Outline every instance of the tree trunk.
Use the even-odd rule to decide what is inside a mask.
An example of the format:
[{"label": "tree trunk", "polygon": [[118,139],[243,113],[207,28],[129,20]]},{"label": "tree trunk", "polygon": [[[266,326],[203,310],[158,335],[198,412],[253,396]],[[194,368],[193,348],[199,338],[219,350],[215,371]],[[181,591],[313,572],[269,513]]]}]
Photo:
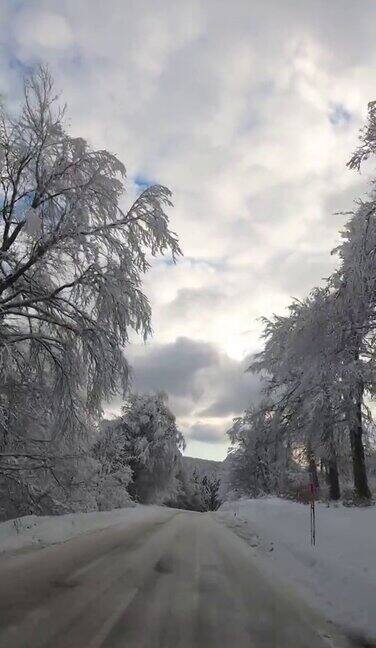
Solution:
[{"label": "tree trunk", "polygon": [[328,476],[329,492],[329,496],[330,500],[336,501],[340,499],[340,489],[338,469],[337,460],[335,456],[334,456],[328,460]]},{"label": "tree trunk", "polygon": [[355,398],[352,399],[353,405],[353,416],[350,417],[350,428],[349,430],[352,455],[353,475],[355,495],[361,499],[371,499],[371,493],[368,484],[366,469],[363,439],[362,412],[362,404],[364,387],[362,383],[359,383],[356,392]]},{"label": "tree trunk", "polygon": [[288,472],[290,468],[291,464],[292,450],[292,445],[291,438],[287,435],[286,441],[285,444],[285,470]]},{"label": "tree trunk", "polygon": [[337,450],[333,427],[333,418],[328,394],[325,391],[325,398],[323,406],[324,421],[323,426],[323,437],[328,454],[328,458],[325,462],[326,474],[326,478],[329,488],[329,499],[336,501],[340,499],[340,488],[338,467],[337,458]]}]

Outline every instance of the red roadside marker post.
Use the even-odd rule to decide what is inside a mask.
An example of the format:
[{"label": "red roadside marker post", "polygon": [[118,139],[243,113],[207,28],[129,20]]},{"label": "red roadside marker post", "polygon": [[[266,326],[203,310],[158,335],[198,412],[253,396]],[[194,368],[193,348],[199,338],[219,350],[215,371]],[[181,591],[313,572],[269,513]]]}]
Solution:
[{"label": "red roadside marker post", "polygon": [[309,486],[310,492],[310,529],[311,545],[314,546],[316,545],[316,528],[315,505],[315,499],[316,489],[314,483],[310,482]]}]

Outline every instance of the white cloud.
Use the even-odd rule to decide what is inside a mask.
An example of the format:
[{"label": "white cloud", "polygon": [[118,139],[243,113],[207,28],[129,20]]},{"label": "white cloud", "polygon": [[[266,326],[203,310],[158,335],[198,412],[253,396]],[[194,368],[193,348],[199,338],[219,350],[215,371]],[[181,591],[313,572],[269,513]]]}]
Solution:
[{"label": "white cloud", "polygon": [[[177,231],[186,257],[174,267],[161,261],[155,263],[144,284],[153,306],[156,351],[162,345],[175,344],[179,336],[206,343],[234,363],[259,346],[260,325],[256,318],[282,310],[294,295],[301,296],[330,272],[336,260],[329,255],[345,217],[331,215],[338,209],[348,209],[365,182],[344,166],[356,142],[368,101],[374,98],[374,71],[376,48],[372,28],[376,18],[376,4],[339,0],[310,2],[239,0],[234,4],[223,0],[163,0],[134,2],[87,0],[37,0],[32,4],[0,0],[4,39],[0,81],[11,102],[18,95],[20,71],[40,60],[47,61],[68,104],[72,131],[88,138],[93,144],[115,151],[127,165],[133,194],[132,177],[141,176],[167,185],[173,190],[175,207],[171,214],[173,229]],[[212,425],[199,414],[208,406],[205,395],[198,402],[186,425]],[[183,395],[175,396],[176,407],[182,412],[187,403]],[[225,414],[214,423],[221,430],[227,421]],[[196,451],[213,451],[201,443]]]},{"label": "white cloud", "polygon": [[[59,50],[70,47],[73,43],[73,32],[66,18],[62,15],[46,11],[36,11],[30,8],[18,14],[15,24],[15,36],[19,46],[23,52],[32,54],[35,48],[41,48],[46,50],[53,49]],[[44,53],[48,56],[48,51]]]}]

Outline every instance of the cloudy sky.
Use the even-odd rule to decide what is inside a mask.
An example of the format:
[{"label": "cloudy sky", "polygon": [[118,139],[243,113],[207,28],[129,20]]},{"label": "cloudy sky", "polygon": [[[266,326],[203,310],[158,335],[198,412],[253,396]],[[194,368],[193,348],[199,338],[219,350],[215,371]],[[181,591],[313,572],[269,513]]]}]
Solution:
[{"label": "cloudy sky", "polygon": [[0,0],[0,92],[10,105],[17,105],[23,73],[40,62],[47,62],[67,105],[71,132],[89,139],[93,146],[110,149],[127,164],[129,196],[149,183],[163,183],[173,191],[175,208],[171,211],[171,226],[179,235],[184,256],[175,266],[165,259],[156,259],[144,285],[153,307],[154,338],[145,345],[135,342],[128,351],[134,367],[134,385],[141,390],[165,389],[188,442],[187,454],[223,459],[228,445],[224,431],[245,406],[259,397],[258,379],[244,372],[247,355],[260,348],[260,316],[282,312],[293,296],[301,297],[331,272],[336,261],[329,251],[335,246],[344,218],[334,212],[351,208],[354,198],[364,190],[364,179],[345,167],[357,139],[369,100],[376,99],[376,41],[374,37],[376,2],[371,0],[165,0]]}]

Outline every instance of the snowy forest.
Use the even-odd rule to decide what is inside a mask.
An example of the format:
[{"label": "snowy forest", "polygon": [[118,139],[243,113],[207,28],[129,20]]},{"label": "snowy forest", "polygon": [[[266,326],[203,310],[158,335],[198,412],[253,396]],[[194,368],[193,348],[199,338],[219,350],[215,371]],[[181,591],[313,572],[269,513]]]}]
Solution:
[{"label": "snowy forest", "polygon": [[[259,374],[263,387],[263,401],[248,408],[228,431],[231,447],[221,472],[202,473],[183,461],[184,440],[164,393],[132,393],[131,369],[125,351],[133,331],[146,340],[151,334],[151,308],[143,289],[143,277],[156,255],[167,255],[175,262],[181,253],[177,236],[170,228],[167,212],[171,205],[171,193],[165,186],[149,186],[127,208],[126,171],[120,159],[104,150],[93,150],[84,139],[69,136],[65,123],[65,108],[56,96],[49,70],[43,67],[24,82],[24,102],[16,116],[2,104],[0,120],[1,211],[0,341],[1,345],[0,442],[0,520],[31,514],[56,514],[73,511],[107,510],[139,503],[158,503],[197,511],[216,510],[223,499],[272,493],[303,500],[307,489],[307,474],[323,498],[370,503],[376,474],[376,440],[372,415],[376,356],[375,341],[376,193],[372,181],[367,198],[360,198],[342,234],[342,242],[334,252],[338,257],[337,271],[303,300],[294,300],[286,314],[264,320],[264,349],[249,362],[249,371]],[[356,172],[376,153],[376,103],[369,103],[368,122],[361,133],[361,142],[347,165]],[[107,420],[105,406],[121,393],[124,402],[119,416]]]}]

